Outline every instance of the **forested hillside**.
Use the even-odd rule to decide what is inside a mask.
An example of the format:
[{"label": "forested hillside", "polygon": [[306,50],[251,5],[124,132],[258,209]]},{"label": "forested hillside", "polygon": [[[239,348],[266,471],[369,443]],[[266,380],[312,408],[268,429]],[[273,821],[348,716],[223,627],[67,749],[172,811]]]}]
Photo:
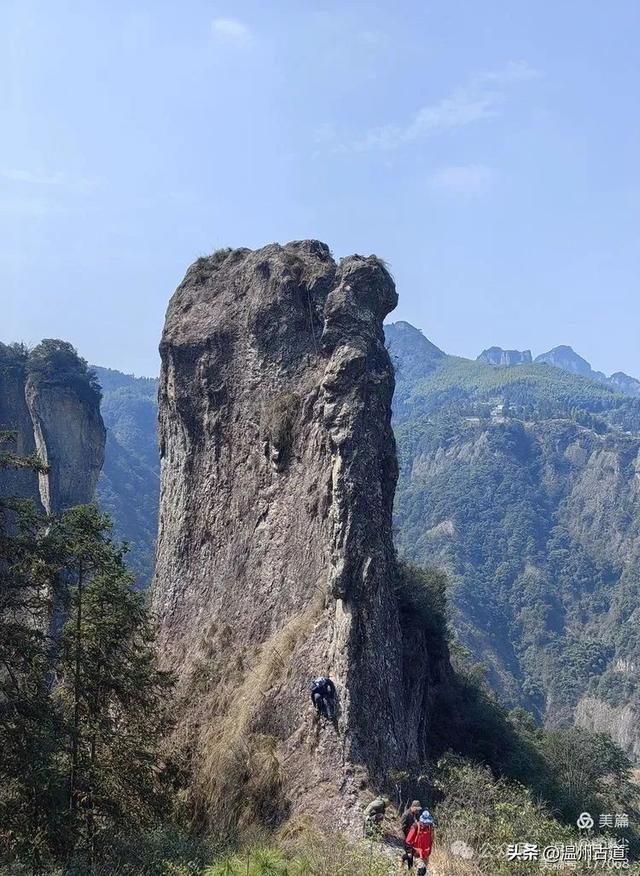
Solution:
[{"label": "forested hillside", "polygon": [[128,565],[135,575],[140,587],[150,583],[153,571],[159,490],[159,461],[156,436],[157,402],[157,380],[152,378],[137,378],[111,369],[95,367],[96,373],[103,392],[101,411],[107,430],[105,461],[98,485],[98,497],[101,508],[114,519],[116,537],[128,541],[129,549]]},{"label": "forested hillside", "polygon": [[602,713],[602,724],[631,754],[640,755],[639,737],[615,717],[626,708],[626,717],[638,699],[638,661],[640,657],[638,560],[640,556],[640,403],[600,383],[541,362],[502,367],[445,355],[410,325],[402,323],[387,327],[387,339],[396,364],[395,427],[400,459],[400,478],[396,500],[396,539],[400,552],[415,562],[443,565],[451,577],[453,624],[459,638],[477,659],[488,665],[491,684],[509,705],[525,705],[550,725],[572,720],[575,706],[588,694],[592,724],[594,707]]},{"label": "forested hillside", "polygon": [[[193,765],[166,738],[190,697],[199,702],[219,688],[220,651],[211,639],[176,707],[172,676],[157,670],[151,616],[124,563],[135,561],[139,587],[151,572],[157,511],[156,382],[98,369],[109,438],[100,501],[112,503],[119,530],[133,546],[125,560],[108,518],[92,506],[76,507],[47,518],[7,474],[80,471],[92,458],[56,457],[45,467],[32,455],[15,415],[14,371],[28,354],[21,347],[4,352],[1,387],[4,432],[0,428],[0,561],[3,583],[0,611],[0,694],[6,719],[0,723],[0,874],[24,873],[225,874],[389,872],[388,848],[321,836],[306,809],[304,835],[294,820],[277,829],[271,735],[258,738],[263,747],[246,760],[247,699],[238,697],[228,727],[240,727],[241,774],[237,784],[243,796],[214,796],[212,833],[203,835]],[[409,326],[387,330],[398,379],[397,435],[401,454],[401,486],[396,510],[401,553],[449,568],[455,633],[474,656],[491,665],[491,682],[509,704],[523,702],[551,724],[571,720],[573,704],[581,697],[581,723],[598,723],[637,755],[635,696],[637,634],[637,462],[640,438],[617,427],[636,413],[625,398],[541,366],[530,372],[479,366],[449,357]],[[626,812],[631,825],[614,828],[633,861],[638,856],[637,797],[629,760],[609,739],[577,727],[541,730],[521,708],[506,714],[453,638],[445,618],[445,582],[442,573],[401,563],[394,584],[404,634],[416,642],[409,665],[433,684],[427,707],[407,724],[429,728],[424,763],[379,775],[397,806],[419,794],[438,818],[437,872],[521,873],[521,864],[481,853],[523,835],[539,845],[576,843],[576,812]],[[49,385],[58,385],[61,372],[75,382],[86,403],[100,395],[93,373],[67,343],[55,341],[40,345],[32,355]],[[229,801],[254,801],[262,833],[248,843],[235,814],[228,818]],[[479,868],[463,872],[448,850],[462,841],[477,858]],[[267,674],[289,666],[266,652],[245,650]],[[272,419],[267,424],[271,441],[290,440],[291,431]],[[278,453],[267,457],[276,477],[290,484]],[[296,628],[288,624],[277,648],[294,646]],[[358,836],[362,806],[380,789],[370,787],[356,808]],[[277,555],[289,548],[295,526],[288,526]],[[217,640],[236,665],[229,650],[228,625]],[[595,840],[613,843],[613,829],[605,827]],[[509,394],[522,377],[520,403]],[[62,618],[62,624],[32,623],[38,618]],[[354,504],[370,518],[373,502]],[[72,418],[55,419],[68,435]],[[315,724],[315,740],[330,729]],[[300,447],[315,446],[298,435]],[[182,384],[191,398],[193,381]],[[453,381],[449,369],[467,378]]]},{"label": "forested hillside", "polygon": [[[499,367],[447,355],[408,323],[386,326],[387,339],[396,367],[394,422],[400,462],[400,476],[395,511],[396,540],[400,553],[412,561],[446,567],[451,581],[452,622],[458,638],[489,671],[489,681],[508,705],[523,705],[551,725],[571,721],[576,705],[581,702],[580,720],[610,732],[635,757],[640,756],[640,736],[634,731],[640,649],[639,616],[640,498],[639,494],[640,402],[598,381],[540,361]],[[144,586],[153,573],[158,494],[158,464],[156,440],[157,381],[97,368],[104,395],[102,412],[108,431],[105,467],[98,487],[101,506],[114,517],[117,535],[131,543],[130,564]]]}]

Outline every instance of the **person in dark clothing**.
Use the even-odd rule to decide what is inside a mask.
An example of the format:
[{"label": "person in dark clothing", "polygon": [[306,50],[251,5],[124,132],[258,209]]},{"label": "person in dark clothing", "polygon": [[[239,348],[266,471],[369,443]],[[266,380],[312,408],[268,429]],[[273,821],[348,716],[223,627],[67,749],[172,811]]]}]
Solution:
[{"label": "person in dark clothing", "polygon": [[335,701],[336,689],[334,684],[329,677],[322,676],[315,679],[310,686],[310,693],[312,702],[318,714],[323,716],[332,722],[335,718]]},{"label": "person in dark clothing", "polygon": [[402,862],[407,864],[407,866],[411,871],[414,861],[414,854],[412,846],[407,843],[406,839],[413,826],[417,823],[422,811],[422,807],[420,801],[414,800],[401,816],[401,826],[405,841],[404,852],[402,856]]},{"label": "person in dark clothing", "polygon": [[401,816],[401,826],[404,837],[406,838],[411,828],[417,821],[422,811],[422,807],[420,801],[414,800]]}]

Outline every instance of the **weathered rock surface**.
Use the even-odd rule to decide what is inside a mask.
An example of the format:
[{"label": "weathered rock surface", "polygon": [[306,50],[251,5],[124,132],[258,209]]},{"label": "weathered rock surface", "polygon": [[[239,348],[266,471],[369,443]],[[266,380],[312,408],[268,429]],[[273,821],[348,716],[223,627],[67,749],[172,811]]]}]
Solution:
[{"label": "weathered rock surface", "polygon": [[104,459],[105,431],[99,409],[99,398],[93,401],[79,395],[72,385],[65,385],[65,381],[35,382],[26,374],[26,359],[15,356],[6,346],[0,362],[0,429],[13,432],[15,436],[14,453],[26,456],[36,454],[49,469],[39,475],[29,470],[0,472],[0,495],[32,499],[47,513],[57,514],[72,506],[93,501],[97,482]]},{"label": "weathered rock surface", "polygon": [[[24,366],[5,345],[0,344],[0,430],[13,433],[13,443],[8,449],[20,456],[27,457],[32,456],[36,451],[33,426],[25,397],[25,375]],[[0,497],[14,496],[32,500],[41,508],[40,497],[37,472],[27,469],[0,469]]]},{"label": "weathered rock surface", "polygon": [[560,345],[536,357],[534,362],[549,364],[569,372],[591,378],[598,376],[605,377],[597,372],[594,372],[589,362],[579,355],[569,345]]},{"label": "weathered rock surface", "polygon": [[638,708],[629,703],[613,706],[595,697],[585,696],[579,702],[575,711],[575,721],[579,726],[594,732],[608,734],[627,755],[632,761],[640,762],[640,734],[638,729],[640,714]]},{"label": "weathered rock surface", "polygon": [[[178,673],[184,705],[177,737],[193,754],[194,784],[201,808],[224,820],[223,803],[240,822],[248,810],[264,813],[264,796],[342,827],[359,822],[356,802],[365,785],[381,785],[390,770],[403,768],[423,757],[428,713],[428,660],[420,633],[402,629],[394,588],[395,566],[391,521],[397,466],[389,413],[394,380],[381,322],[398,301],[393,282],[378,258],[354,256],[335,264],[326,245],[314,240],[215,255],[194,264],[170,301],[162,340],[160,392],[161,502],[156,576],[153,593],[165,663]],[[308,693],[309,681],[324,672],[336,680],[340,709],[336,727],[314,720]],[[422,649],[419,677],[410,677],[414,650]]]},{"label": "weathered rock surface", "polygon": [[28,378],[26,385],[26,398],[33,425],[36,449],[40,458],[48,468],[47,472],[39,475],[41,501],[47,513],[58,513],[67,508],[92,501],[104,459],[106,431],[98,408],[88,404],[79,398],[72,388],[56,385],[52,386],[36,385]]},{"label": "weathered rock surface", "polygon": [[499,366],[511,366],[521,364],[530,364],[532,361],[532,355],[530,350],[521,351],[517,350],[506,350],[500,347],[495,346],[484,350],[477,358],[478,361]]}]

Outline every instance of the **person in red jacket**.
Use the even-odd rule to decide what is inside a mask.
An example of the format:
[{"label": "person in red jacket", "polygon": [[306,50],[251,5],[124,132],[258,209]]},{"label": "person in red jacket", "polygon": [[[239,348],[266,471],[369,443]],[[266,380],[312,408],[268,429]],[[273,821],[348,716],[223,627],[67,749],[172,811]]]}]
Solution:
[{"label": "person in red jacket", "polygon": [[408,862],[409,867],[412,867],[414,857],[419,859],[417,870],[417,876],[424,876],[427,872],[428,860],[432,850],[433,842],[433,830],[434,822],[428,810],[424,810],[420,816],[419,820],[411,827],[405,841],[406,848],[412,858]]}]

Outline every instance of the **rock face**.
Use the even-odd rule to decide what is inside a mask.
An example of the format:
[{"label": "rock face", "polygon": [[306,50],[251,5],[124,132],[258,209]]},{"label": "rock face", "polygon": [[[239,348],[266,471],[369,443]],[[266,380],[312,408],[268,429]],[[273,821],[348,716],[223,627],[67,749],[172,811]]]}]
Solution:
[{"label": "rock face", "polygon": [[[188,741],[201,808],[215,807],[217,821],[224,820],[223,799],[233,821],[265,812],[265,799],[343,827],[360,822],[356,803],[363,787],[383,783],[388,772],[418,761],[424,754],[429,691],[425,672],[410,680],[410,653],[425,646],[418,633],[402,629],[394,588],[395,561],[390,518],[398,469],[389,413],[394,381],[381,322],[398,301],[393,282],[378,258],[354,256],[335,264],[326,245],[313,240],[216,254],[193,264],[169,304],[161,346],[160,410],[161,488],[159,537],[153,598],[165,663],[177,671],[184,703],[178,736]],[[338,688],[339,716],[335,726],[315,720],[307,692],[311,679],[326,672]]]},{"label": "rock face", "polygon": [[589,362],[577,354],[570,346],[565,345],[561,345],[552,349],[545,353],[538,355],[535,360],[536,363],[547,363],[566,371],[588,377],[592,377],[593,371]]},{"label": "rock face", "polygon": [[[13,432],[14,440],[10,449],[20,456],[28,457],[36,454],[36,449],[33,426],[25,395],[25,370],[23,361],[4,345],[0,343],[0,431]],[[37,472],[26,469],[0,469],[0,497],[14,496],[34,501],[37,506],[41,507]]]},{"label": "rock face", "polygon": [[106,431],[98,408],[84,403],[69,386],[37,386],[28,378],[26,385],[26,398],[33,425],[36,451],[50,471],[39,475],[40,496],[45,511],[50,514],[59,513],[67,508],[92,501],[104,459]]},{"label": "rock face", "polygon": [[57,514],[72,506],[93,501],[96,485],[104,459],[105,431],[99,409],[99,400],[83,396],[73,383],[65,383],[64,377],[47,381],[35,380],[27,374],[27,357],[15,355],[5,346],[0,369],[0,429],[13,432],[15,436],[14,451],[21,455],[36,454],[49,470],[39,475],[31,471],[8,471],[0,474],[0,495],[32,499],[47,513]]},{"label": "rock face", "polygon": [[615,391],[638,398],[640,397],[640,381],[635,378],[630,376],[623,372],[614,372],[608,379],[608,383]]},{"label": "rock face", "polygon": [[499,366],[511,366],[521,364],[530,364],[532,361],[532,355],[530,350],[521,351],[517,350],[506,350],[500,347],[495,346],[484,350],[477,358],[478,361]]},{"label": "rock face", "polygon": [[399,321],[385,326],[385,337],[393,359],[402,360],[404,364],[412,369],[411,376],[417,378],[431,372],[438,361],[447,355],[428,339],[421,331],[405,321]]},{"label": "rock face", "polygon": [[585,696],[578,703],[575,713],[575,720],[578,725],[593,732],[608,734],[627,755],[635,763],[640,763],[640,734],[638,728],[639,717],[638,707],[628,703],[616,706],[611,705],[597,698]]}]

